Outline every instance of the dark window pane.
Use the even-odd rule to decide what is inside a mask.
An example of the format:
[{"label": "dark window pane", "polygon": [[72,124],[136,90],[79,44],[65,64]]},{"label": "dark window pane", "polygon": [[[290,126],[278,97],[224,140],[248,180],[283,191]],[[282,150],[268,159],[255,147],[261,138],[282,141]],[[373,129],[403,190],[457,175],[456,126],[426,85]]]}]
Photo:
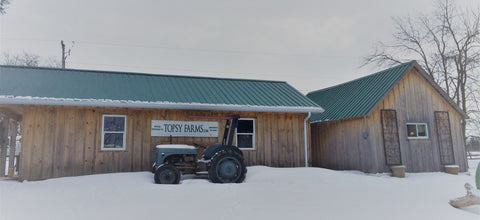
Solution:
[{"label": "dark window pane", "polygon": [[420,137],[424,137],[428,136],[426,134],[426,126],[424,125],[417,125],[417,130],[419,138]]},{"label": "dark window pane", "polygon": [[253,120],[239,120],[238,122],[237,133],[253,133]]},{"label": "dark window pane", "polygon": [[253,135],[237,135],[237,144],[239,148],[253,148]]},{"label": "dark window pane", "polygon": [[104,148],[123,148],[123,133],[105,133],[104,136]]},{"label": "dark window pane", "polygon": [[407,133],[408,137],[417,137],[416,125],[407,125]]},{"label": "dark window pane", "polygon": [[105,116],[104,119],[104,131],[125,131],[124,129],[125,122],[125,118],[123,117]]}]

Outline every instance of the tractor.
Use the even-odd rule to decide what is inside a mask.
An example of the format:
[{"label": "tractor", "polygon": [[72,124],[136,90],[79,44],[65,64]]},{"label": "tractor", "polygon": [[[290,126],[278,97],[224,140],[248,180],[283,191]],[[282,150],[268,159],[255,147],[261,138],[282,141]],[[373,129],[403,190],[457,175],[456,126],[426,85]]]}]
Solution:
[{"label": "tractor", "polygon": [[182,174],[195,174],[200,175],[208,173],[208,177],[212,183],[240,183],[244,181],[247,171],[242,151],[237,147],[232,145],[234,134],[238,125],[239,115],[234,115],[225,117],[213,117],[226,119],[226,124],[221,144],[215,144],[210,146],[205,149],[199,158],[199,147],[188,145],[156,145],[156,159],[152,167],[152,172],[154,172],[154,181],[158,184],[178,184]]}]

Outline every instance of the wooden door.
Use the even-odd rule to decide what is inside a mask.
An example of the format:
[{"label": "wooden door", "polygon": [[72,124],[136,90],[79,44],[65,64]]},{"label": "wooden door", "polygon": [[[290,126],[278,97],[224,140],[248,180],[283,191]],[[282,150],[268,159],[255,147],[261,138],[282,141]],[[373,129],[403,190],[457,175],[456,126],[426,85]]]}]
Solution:
[{"label": "wooden door", "polygon": [[444,111],[437,111],[434,113],[435,115],[436,131],[437,132],[439,151],[440,149],[440,159],[442,164],[446,165],[453,164],[455,163],[454,156],[452,139],[451,132],[449,117],[449,116],[448,112]]},{"label": "wooden door", "polygon": [[402,164],[399,138],[397,121],[396,112],[395,110],[381,110],[382,128],[384,146],[386,163],[388,165],[398,165]]}]

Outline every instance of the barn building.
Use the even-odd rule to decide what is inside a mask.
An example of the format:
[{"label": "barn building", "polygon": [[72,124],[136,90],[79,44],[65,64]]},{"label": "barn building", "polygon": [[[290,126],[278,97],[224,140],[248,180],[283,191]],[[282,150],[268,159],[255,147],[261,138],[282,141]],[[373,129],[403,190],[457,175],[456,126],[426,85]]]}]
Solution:
[{"label": "barn building", "polygon": [[[323,109],[285,82],[271,81],[215,78],[82,70],[7,66],[0,66],[0,114],[2,121],[18,121],[21,125],[21,149],[19,157],[18,180],[38,180],[58,177],[117,172],[149,171],[153,163],[155,146],[159,144],[193,144],[204,146],[220,143],[225,125],[223,119],[214,119],[204,116],[226,116],[238,113],[242,118],[239,123],[234,142],[244,153],[247,165],[264,165],[276,167],[298,167],[310,163],[310,128],[309,119],[310,113],[321,113]],[[5,167],[6,145],[2,143],[0,170]],[[9,123],[1,123],[4,131]]]},{"label": "barn building", "polygon": [[328,168],[338,170],[358,170],[371,173],[382,172],[391,172],[391,167],[405,167],[407,172],[422,172],[443,171],[447,168],[456,168],[463,172],[467,169],[464,135],[462,131],[462,122],[467,116],[414,60],[371,75],[339,85],[309,93],[307,96],[325,109],[323,113],[312,115],[311,124],[313,166]]}]

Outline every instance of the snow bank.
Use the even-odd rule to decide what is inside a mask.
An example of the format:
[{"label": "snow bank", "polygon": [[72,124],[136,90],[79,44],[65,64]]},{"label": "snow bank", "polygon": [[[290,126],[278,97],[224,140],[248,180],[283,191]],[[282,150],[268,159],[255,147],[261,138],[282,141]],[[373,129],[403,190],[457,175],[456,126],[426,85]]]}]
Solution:
[{"label": "snow bank", "polygon": [[[44,181],[28,182],[0,181],[0,219],[161,219],[279,219],[367,219],[371,220],[398,219],[415,219],[476,220],[480,219],[480,206],[458,209],[452,207],[447,203],[451,199],[465,195],[464,183],[474,184],[474,176],[467,173],[452,175],[444,173],[421,173],[417,174],[407,173],[406,178],[395,178],[385,174],[366,174],[354,171],[335,171],[317,168],[273,168],[257,166],[248,168],[247,178],[243,184],[212,184],[205,177],[183,176],[180,185],[158,185],[153,183],[153,174],[148,172],[108,174],[52,179]],[[476,163],[469,166],[476,167]],[[469,172],[474,174],[473,169]]]}]

